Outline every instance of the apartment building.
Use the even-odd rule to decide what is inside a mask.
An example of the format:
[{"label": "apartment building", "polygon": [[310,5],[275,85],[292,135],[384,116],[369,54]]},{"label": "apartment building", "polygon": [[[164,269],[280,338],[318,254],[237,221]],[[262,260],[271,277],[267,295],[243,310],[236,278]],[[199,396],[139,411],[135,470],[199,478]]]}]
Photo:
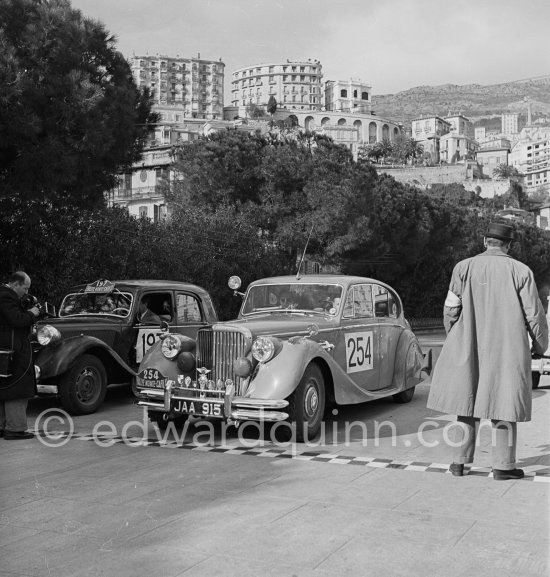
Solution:
[{"label": "apartment building", "polygon": [[143,87],[147,87],[151,90],[155,106],[160,106],[178,111],[182,118],[193,118],[214,119],[223,117],[224,91],[224,74],[225,64],[220,60],[216,61],[201,59],[200,54],[195,58],[189,58],[171,57],[163,55],[149,56],[133,56],[130,60],[132,72],[138,85]]},{"label": "apartment building", "polygon": [[550,191],[550,136],[544,138],[531,140],[527,139],[516,142],[510,154],[510,164],[518,169],[518,171],[524,175],[525,188],[528,193],[533,192],[539,189]]},{"label": "apartment building", "polygon": [[517,134],[519,130],[518,126],[519,122],[519,113],[501,113],[501,133],[505,135],[510,135]]},{"label": "apartment building", "polygon": [[232,76],[232,92],[231,103],[233,107],[242,108],[252,105],[266,106],[271,96],[275,97],[280,107],[295,110],[321,110],[323,95],[322,84],[323,73],[321,63],[316,60],[293,62],[287,60],[285,63],[276,63],[260,64],[237,69]]},{"label": "apartment building", "polygon": [[441,161],[440,148],[440,143],[441,137],[450,132],[452,126],[451,123],[441,117],[434,115],[435,116],[422,117],[412,120],[411,136],[416,141],[421,143],[424,148],[424,155],[429,154],[433,163],[438,163]]}]

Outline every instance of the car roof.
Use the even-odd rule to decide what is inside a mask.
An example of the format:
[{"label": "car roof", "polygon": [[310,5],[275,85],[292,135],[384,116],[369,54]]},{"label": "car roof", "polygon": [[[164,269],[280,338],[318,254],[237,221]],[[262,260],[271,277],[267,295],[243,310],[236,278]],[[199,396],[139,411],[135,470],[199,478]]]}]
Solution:
[{"label": "car roof", "polygon": [[[209,293],[203,288],[193,284],[184,282],[169,280],[135,279],[129,280],[116,280],[110,281],[120,290],[125,288],[128,289],[135,289],[139,288],[167,290],[176,290],[181,289],[193,291],[203,296],[209,296]],[[84,283],[71,287],[67,292],[83,290],[89,283]]]},{"label": "car roof", "polygon": [[325,274],[311,274],[298,277],[292,275],[264,278],[250,283],[250,285],[284,284],[340,284],[346,287],[353,284],[364,283],[376,283],[391,288],[390,286],[383,282],[373,278],[365,277],[343,275]]}]

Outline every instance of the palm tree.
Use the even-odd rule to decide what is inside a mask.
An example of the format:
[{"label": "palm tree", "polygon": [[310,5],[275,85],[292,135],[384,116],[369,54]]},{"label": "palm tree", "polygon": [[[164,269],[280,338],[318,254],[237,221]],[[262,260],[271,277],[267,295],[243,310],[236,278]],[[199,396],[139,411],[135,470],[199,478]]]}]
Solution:
[{"label": "palm tree", "polygon": [[411,138],[407,141],[406,152],[406,157],[412,159],[413,165],[417,158],[421,158],[424,152],[424,146],[413,138]]},{"label": "palm tree", "polygon": [[518,176],[519,174],[516,168],[512,166],[507,164],[501,163],[492,171],[492,176],[498,179],[506,179],[514,176]]}]

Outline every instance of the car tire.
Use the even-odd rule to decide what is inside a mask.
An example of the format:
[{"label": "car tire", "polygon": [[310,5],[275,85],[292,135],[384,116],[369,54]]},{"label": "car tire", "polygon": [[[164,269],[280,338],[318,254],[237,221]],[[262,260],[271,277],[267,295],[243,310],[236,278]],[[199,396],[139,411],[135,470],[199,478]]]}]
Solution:
[{"label": "car tire", "polygon": [[170,422],[174,423],[175,429],[180,429],[185,424],[188,419],[188,415],[179,415],[171,420],[165,420],[163,417],[164,413],[156,411],[148,411],[148,417],[150,421],[158,426],[161,431],[165,431],[168,427]]},{"label": "car tire", "polygon": [[531,373],[532,377],[532,388],[533,390],[538,388],[540,383],[541,373],[537,372],[533,372]]},{"label": "car tire", "polygon": [[410,388],[393,395],[393,398],[394,402],[401,404],[407,403],[411,401],[414,395],[415,390],[415,386]]},{"label": "car tire", "polygon": [[107,375],[104,365],[95,355],[85,354],[77,358],[71,367],[61,378],[59,390],[59,394],[63,408],[72,414],[77,415],[90,414],[96,412],[105,399],[107,387]]},{"label": "car tire", "polygon": [[319,367],[314,364],[310,364],[306,369],[297,388],[289,399],[289,411],[290,421],[296,425],[296,441],[301,442],[313,439],[319,432],[323,418],[325,408],[326,396],[324,378]]}]

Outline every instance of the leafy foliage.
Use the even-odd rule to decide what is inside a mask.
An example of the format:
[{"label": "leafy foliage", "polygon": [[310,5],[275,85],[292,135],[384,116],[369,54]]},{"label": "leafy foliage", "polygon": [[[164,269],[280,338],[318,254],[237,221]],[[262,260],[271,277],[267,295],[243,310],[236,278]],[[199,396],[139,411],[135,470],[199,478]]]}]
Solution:
[{"label": "leafy foliage", "polygon": [[0,77],[2,88],[0,99],[0,195],[17,196],[30,200],[89,207],[103,204],[103,193],[115,185],[117,172],[139,158],[147,131],[147,121],[152,119],[148,94],[139,90],[135,84],[128,63],[116,49],[114,40],[100,23],[84,17],[65,0],[38,2],[31,0],[0,0]]}]

